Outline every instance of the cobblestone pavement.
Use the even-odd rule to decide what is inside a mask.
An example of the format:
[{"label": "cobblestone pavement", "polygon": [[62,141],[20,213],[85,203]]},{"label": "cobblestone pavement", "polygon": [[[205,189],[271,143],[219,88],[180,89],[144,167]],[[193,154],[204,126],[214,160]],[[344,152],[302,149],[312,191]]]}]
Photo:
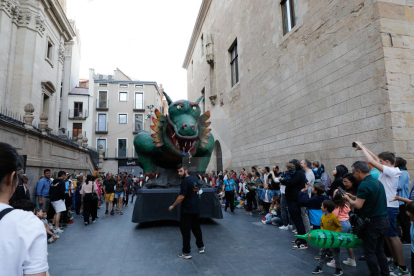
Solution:
[{"label": "cobblestone pavement", "polygon": [[[58,241],[48,246],[50,271],[50,276],[69,275],[103,275],[107,276],[130,275],[310,275],[318,262],[313,258],[319,251],[315,248],[310,246],[308,250],[293,251],[290,243],[294,238],[291,231],[283,231],[272,225],[264,225],[260,222],[263,217],[255,213],[253,216],[248,216],[241,210],[235,210],[236,214],[224,213],[224,220],[205,220],[201,225],[206,250],[205,254],[199,254],[192,235],[193,259],[185,260],[178,257],[182,246],[182,241],[178,222],[157,222],[138,225],[131,222],[133,208],[131,204],[124,209],[124,215],[104,215],[105,209],[98,210],[99,219],[92,225],[84,226],[82,218],[75,218],[75,222],[61,234]],[[343,265],[344,275],[369,275],[365,262],[357,261],[357,267],[351,267]],[[410,263],[410,246],[404,246],[406,262]],[[333,268],[325,266],[323,275],[331,275],[335,272]],[[347,253],[344,249],[341,253],[341,260],[348,258]],[[358,259],[361,254],[361,249],[356,249],[355,254]]]}]

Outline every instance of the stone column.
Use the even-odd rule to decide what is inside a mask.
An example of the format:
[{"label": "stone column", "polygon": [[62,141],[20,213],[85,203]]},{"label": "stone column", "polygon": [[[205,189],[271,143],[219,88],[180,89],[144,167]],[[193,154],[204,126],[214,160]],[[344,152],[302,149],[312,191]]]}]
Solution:
[{"label": "stone column", "polygon": [[39,119],[40,119],[39,127],[41,130],[43,135],[47,135],[46,129],[48,128],[48,115],[46,113],[42,113]]},{"label": "stone column", "polygon": [[34,117],[33,113],[35,109],[31,103],[30,103],[24,106],[25,115],[23,117],[23,118],[25,122],[25,128],[29,129],[33,129],[32,123],[34,119]]},{"label": "stone column", "polygon": [[84,138],[83,136],[82,143],[83,141],[82,146],[86,148],[88,147],[88,138],[85,136]]},{"label": "stone column", "polygon": [[83,135],[81,134],[79,134],[77,138],[78,138],[77,142],[80,148],[81,147],[82,147],[83,140],[82,142],[83,138]]}]

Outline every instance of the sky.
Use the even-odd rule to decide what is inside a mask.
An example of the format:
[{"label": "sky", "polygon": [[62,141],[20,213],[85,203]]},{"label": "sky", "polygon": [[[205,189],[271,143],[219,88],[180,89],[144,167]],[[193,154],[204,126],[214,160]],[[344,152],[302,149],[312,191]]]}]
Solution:
[{"label": "sky", "polygon": [[155,81],[162,85],[173,101],[187,98],[187,82],[186,71],[182,66],[202,0],[68,0],[67,7],[68,18],[75,20],[77,28],[80,32],[81,44],[80,78],[88,78],[90,68],[95,68],[95,73],[112,74],[114,69],[118,68],[131,78],[143,81]]}]

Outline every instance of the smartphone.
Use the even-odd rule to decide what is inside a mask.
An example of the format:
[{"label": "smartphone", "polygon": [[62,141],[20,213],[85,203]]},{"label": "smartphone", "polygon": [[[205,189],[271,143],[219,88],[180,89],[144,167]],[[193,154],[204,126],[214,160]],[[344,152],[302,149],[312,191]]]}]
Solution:
[{"label": "smartphone", "polygon": [[358,145],[354,142],[352,144],[353,149],[354,147],[355,149]]},{"label": "smartphone", "polygon": [[338,187],[338,190],[342,193],[340,194],[345,195],[346,193],[346,192],[342,187]]}]

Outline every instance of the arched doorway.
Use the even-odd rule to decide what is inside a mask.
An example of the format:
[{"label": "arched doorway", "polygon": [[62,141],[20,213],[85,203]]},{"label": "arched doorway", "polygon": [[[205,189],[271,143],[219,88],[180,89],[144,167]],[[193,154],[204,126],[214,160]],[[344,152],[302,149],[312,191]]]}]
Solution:
[{"label": "arched doorway", "polygon": [[217,173],[221,171],[223,171],[222,154],[221,146],[219,141],[215,141],[215,147],[216,157]]}]

